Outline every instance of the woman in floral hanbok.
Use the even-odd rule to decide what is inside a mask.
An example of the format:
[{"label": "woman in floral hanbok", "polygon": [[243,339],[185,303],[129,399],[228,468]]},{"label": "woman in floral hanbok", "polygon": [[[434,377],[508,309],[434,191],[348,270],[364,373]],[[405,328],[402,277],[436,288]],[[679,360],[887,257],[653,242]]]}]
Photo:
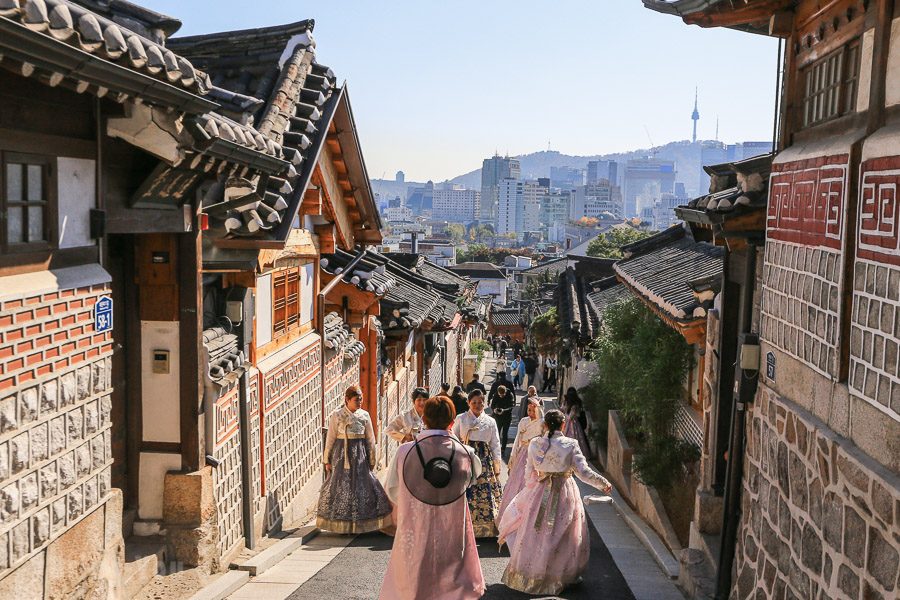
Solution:
[{"label": "woman in floral hanbok", "polygon": [[502,463],[498,428],[494,419],[484,413],[484,397],[480,390],[474,390],[469,395],[469,410],[456,418],[452,431],[463,443],[473,448],[482,466],[482,470],[474,485],[468,488],[466,493],[473,524],[475,536],[479,538],[497,536],[496,520],[501,502],[502,491],[499,479]]},{"label": "woman in floral hanbok", "polygon": [[585,430],[586,424],[586,417],[584,413],[583,404],[575,388],[570,386],[567,391],[562,404],[562,408],[566,418],[565,424],[563,430],[563,435],[577,440],[583,454],[588,458],[592,457],[592,453],[587,439]]},{"label": "woman in floral hanbok", "polygon": [[509,587],[530,594],[556,595],[567,586],[578,582],[588,563],[590,549],[588,526],[584,509],[573,475],[607,495],[611,489],[609,482],[590,467],[576,440],[564,436],[560,431],[565,419],[561,411],[551,410],[544,417],[547,435],[533,439],[528,446],[525,488],[516,495],[504,513],[499,526],[499,541],[509,546],[511,557],[501,581]]},{"label": "woman in floral hanbok", "polygon": [[527,396],[527,414],[518,421],[516,437],[514,441],[509,462],[508,478],[503,490],[503,495],[497,521],[501,521],[504,512],[514,497],[525,486],[525,469],[527,460],[528,446],[531,440],[543,434],[543,404],[541,399],[536,396]]},{"label": "woman in floral hanbok", "polygon": [[329,416],[323,461],[326,473],[326,479],[321,488],[317,514],[317,527],[330,532],[356,534],[379,530],[392,524],[391,505],[385,492],[372,471],[376,463],[374,431],[369,414],[361,408],[362,392],[358,386],[351,386],[345,391],[345,404]]}]

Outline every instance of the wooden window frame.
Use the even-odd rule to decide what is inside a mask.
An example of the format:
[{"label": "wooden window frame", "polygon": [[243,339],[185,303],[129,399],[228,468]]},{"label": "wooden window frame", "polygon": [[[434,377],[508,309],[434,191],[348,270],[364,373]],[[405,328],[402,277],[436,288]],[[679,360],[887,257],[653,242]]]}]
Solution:
[{"label": "wooden window frame", "polygon": [[[47,155],[0,150],[0,255],[24,257],[24,255],[44,254],[56,250],[58,245],[57,223],[58,219],[58,206],[56,172],[56,157]],[[10,243],[8,239],[8,222],[10,201],[7,197],[7,169],[9,164],[23,164],[23,176],[22,185],[24,200],[16,201],[16,205],[24,207],[22,226],[27,239],[29,206],[43,206],[43,240]],[[44,191],[43,198],[40,202],[27,200],[28,193],[27,168],[31,165],[43,165],[42,184]]]},{"label": "wooden window frame", "polygon": [[[856,37],[818,59],[803,66],[799,69],[798,102],[800,113],[800,130],[806,130],[855,113],[860,75],[861,59],[861,37]],[[839,72],[836,77],[829,78],[829,67]],[[814,77],[825,81],[812,82]],[[828,104],[828,111],[825,110],[824,104]],[[828,66],[836,60],[836,65]]]},{"label": "wooden window frame", "polygon": [[272,272],[272,316],[273,340],[289,334],[300,327],[301,289],[301,283],[300,267],[291,267]]}]

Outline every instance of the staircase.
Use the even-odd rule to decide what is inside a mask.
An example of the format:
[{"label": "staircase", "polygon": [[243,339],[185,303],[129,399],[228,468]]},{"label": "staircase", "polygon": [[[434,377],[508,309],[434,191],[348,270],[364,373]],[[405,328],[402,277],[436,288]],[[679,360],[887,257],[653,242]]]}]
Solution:
[{"label": "staircase", "polygon": [[124,598],[134,598],[159,572],[164,572],[167,564],[167,555],[165,539],[159,535],[152,535],[146,536],[134,535],[134,526],[137,512],[133,509],[128,509],[123,512],[122,524],[125,543],[125,561],[123,573]]}]

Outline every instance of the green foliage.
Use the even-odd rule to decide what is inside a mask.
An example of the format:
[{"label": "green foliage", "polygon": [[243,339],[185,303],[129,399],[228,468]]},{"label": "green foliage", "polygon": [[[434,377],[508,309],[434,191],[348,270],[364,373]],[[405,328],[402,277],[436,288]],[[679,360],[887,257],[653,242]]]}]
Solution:
[{"label": "green foliage", "polygon": [[508,256],[513,255],[531,257],[542,256],[533,249],[525,247],[521,248],[492,248],[480,243],[474,243],[468,245],[466,249],[458,248],[456,255],[457,263],[470,262],[485,262],[497,265],[502,265],[504,260]]},{"label": "green foliage", "polygon": [[546,270],[539,273],[536,277],[532,278],[526,286],[523,296],[524,300],[533,300],[539,298],[542,285],[550,283],[554,281],[554,275],[550,270]]},{"label": "green foliage", "polygon": [[[598,420],[604,418],[611,408],[619,411],[631,436],[636,439],[635,470],[638,477],[647,484],[665,489],[680,473],[672,464],[682,465],[689,457],[688,453],[672,435],[671,427],[684,395],[683,383],[693,359],[692,349],[679,334],[666,325],[636,298],[613,304],[605,309],[600,334],[594,343],[593,356],[599,367],[592,392],[587,397]],[[664,464],[665,468],[655,468],[656,464]]]},{"label": "green foliage", "polygon": [[492,350],[492,346],[485,340],[479,339],[475,339],[470,342],[470,353],[477,355],[476,370],[478,370],[482,363],[484,355],[486,351]]},{"label": "green foliage", "polygon": [[457,223],[449,223],[446,228],[446,232],[454,243],[460,243],[465,239],[466,235],[466,231],[465,227],[461,224]]},{"label": "green foliage", "polygon": [[635,453],[632,464],[632,472],[640,481],[659,490],[667,490],[676,482],[687,476],[686,465],[700,459],[700,450],[695,445],[668,434],[668,436],[656,436],[649,439],[643,444],[639,452]]},{"label": "green foliage", "polygon": [[529,329],[530,334],[534,345],[537,351],[542,354],[547,355],[557,354],[559,352],[560,336],[559,323],[557,309],[554,307],[533,320]]},{"label": "green foliage", "polygon": [[600,235],[589,243],[586,253],[589,256],[603,258],[622,258],[622,253],[620,249],[623,246],[640,240],[650,236],[649,232],[636,229],[630,226],[628,227],[615,227]]}]

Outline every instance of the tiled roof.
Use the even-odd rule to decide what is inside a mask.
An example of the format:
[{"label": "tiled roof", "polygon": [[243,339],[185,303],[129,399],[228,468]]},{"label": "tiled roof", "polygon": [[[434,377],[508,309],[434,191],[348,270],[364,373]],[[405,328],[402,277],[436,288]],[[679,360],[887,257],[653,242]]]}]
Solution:
[{"label": "tiled roof", "polygon": [[538,275],[548,271],[553,275],[557,275],[565,270],[567,259],[566,257],[560,257],[543,262],[521,271],[521,274],[526,275]]},{"label": "tiled roof", "polygon": [[365,350],[365,345],[355,337],[350,329],[346,325],[337,312],[332,312],[325,315],[324,329],[325,347],[334,352],[343,352],[346,359],[357,359]]},{"label": "tiled roof", "polygon": [[331,69],[315,62],[314,21],[308,20],[288,25],[186,37],[171,40],[168,44],[208,71],[216,87],[227,91],[228,103],[221,108],[224,115],[208,115],[195,130],[195,134],[204,132],[284,158],[290,163],[285,173],[261,178],[257,188],[244,195],[237,194],[230,200],[205,206],[203,210],[231,236],[268,239],[283,237],[305,191],[337,106],[344,92],[336,86],[335,76]]},{"label": "tiled roof", "polygon": [[[178,22],[121,0],[76,2],[69,0],[0,0],[0,42],[5,58],[20,61],[22,74],[28,76],[38,72],[46,73],[55,86],[68,76],[75,82],[79,91],[89,90],[101,96],[113,91],[115,100],[122,101],[128,97],[140,97],[144,102],[157,103],[198,113],[215,107],[216,103],[201,97],[208,93],[210,85],[208,77],[188,60],[164,46],[164,30],[177,29]],[[149,38],[156,31],[160,31],[155,40]],[[85,4],[94,6],[97,10],[88,9]],[[129,76],[128,71],[142,77]]]},{"label": "tiled roof", "polygon": [[478,279],[505,279],[506,277],[503,271],[498,267],[490,263],[482,262],[469,262],[462,263],[448,267],[450,270],[463,275]]},{"label": "tiled roof", "polygon": [[692,200],[680,209],[693,209],[711,214],[715,213],[722,214],[734,213],[741,214],[747,210],[766,206],[768,198],[768,183],[773,155],[765,154],[740,161],[704,167],[710,178],[710,192]]},{"label": "tiled roof", "polygon": [[239,346],[237,335],[228,332],[221,327],[213,327],[203,331],[202,335],[204,347],[208,356],[208,375],[214,382],[222,382],[230,374],[243,367],[245,360],[245,356]]},{"label": "tiled roof", "polygon": [[621,280],[647,301],[655,305],[678,321],[688,321],[706,316],[706,309],[698,300],[690,285],[695,280],[722,276],[724,249],[705,242],[697,242],[687,234],[684,226],[679,224],[652,236],[623,248],[627,257],[616,263],[615,270]]},{"label": "tiled roof", "polygon": [[589,291],[585,294],[585,299],[588,305],[593,327],[595,332],[601,323],[603,314],[606,308],[616,303],[633,297],[625,286],[620,283],[613,276],[605,279],[589,284]]},{"label": "tiled roof", "polygon": [[521,324],[521,315],[518,308],[507,309],[497,308],[491,309],[490,318],[490,322],[496,326],[513,326]]}]

